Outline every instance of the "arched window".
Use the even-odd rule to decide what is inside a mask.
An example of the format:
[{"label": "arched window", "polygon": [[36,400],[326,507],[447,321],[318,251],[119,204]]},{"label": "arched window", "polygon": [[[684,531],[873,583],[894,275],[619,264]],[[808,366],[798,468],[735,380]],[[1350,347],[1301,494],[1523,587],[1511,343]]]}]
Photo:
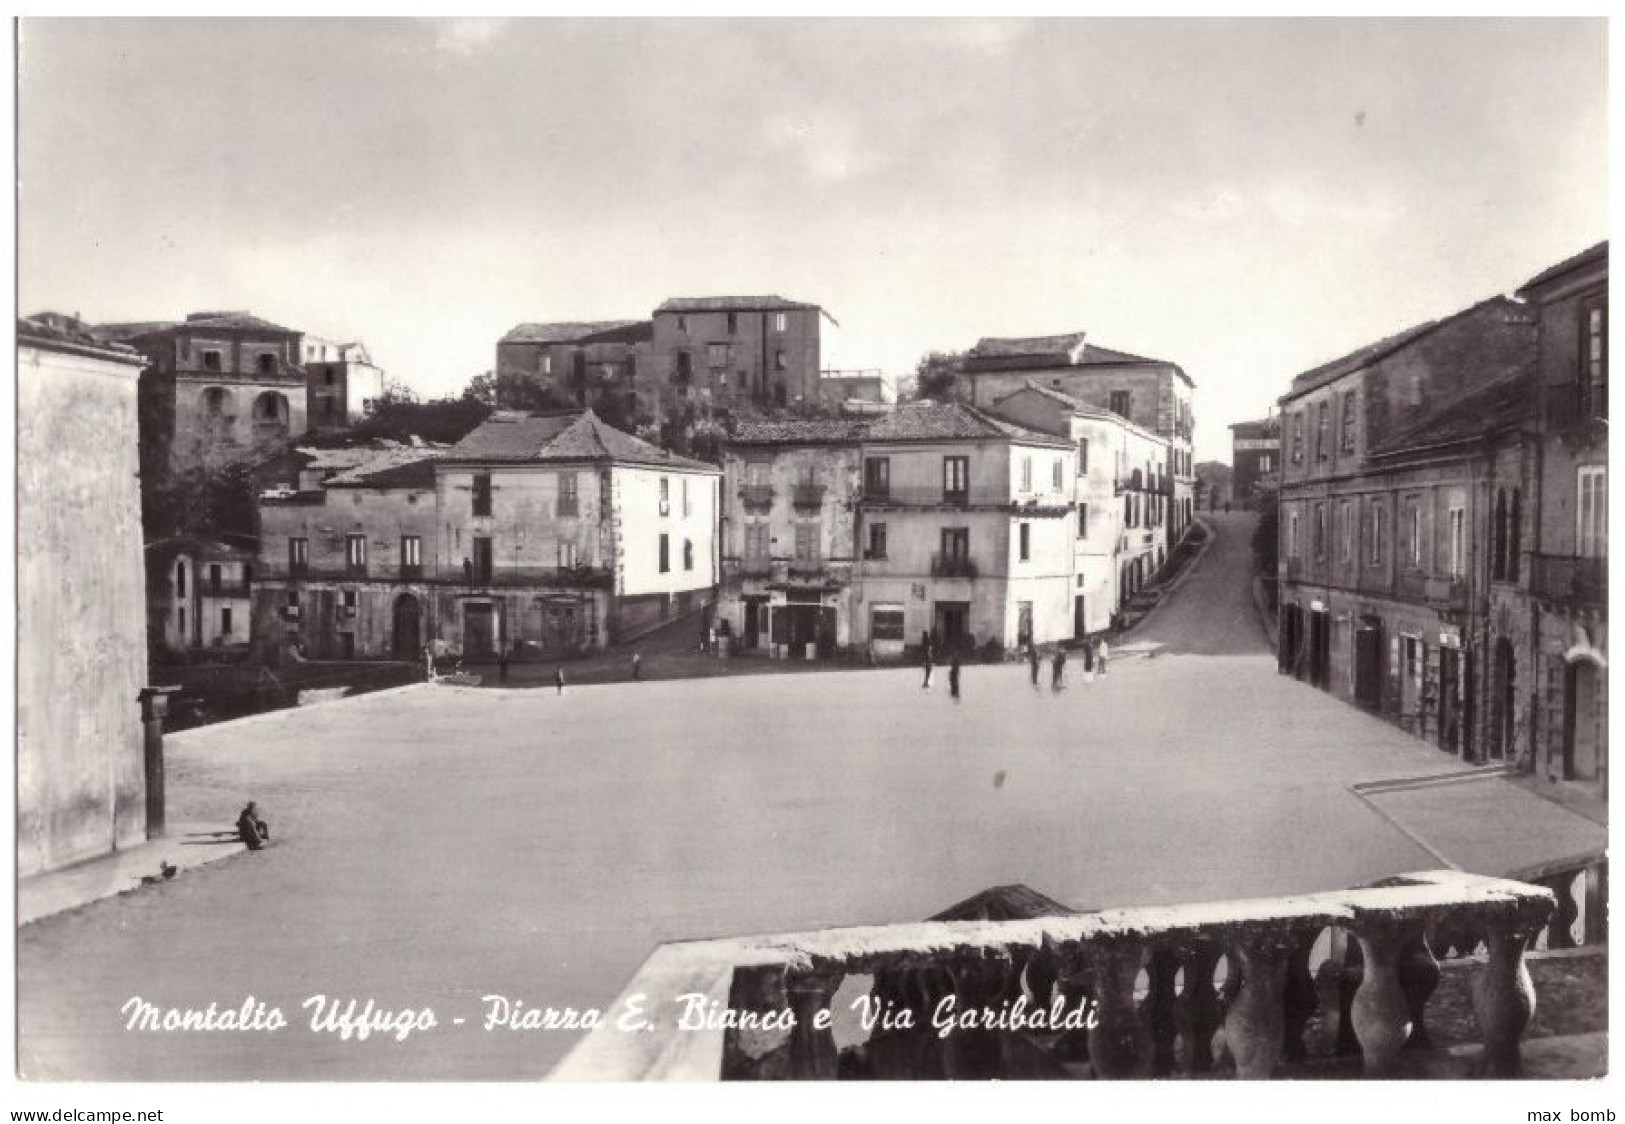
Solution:
[{"label": "arched window", "polygon": [[268,391],[257,396],[254,405],[253,414],[256,425],[280,426],[285,427],[288,423],[289,411],[287,399],[280,393]]},{"label": "arched window", "polygon": [[184,560],[176,562],[175,579],[176,594],[178,598],[186,596],[186,588],[187,572]]},{"label": "arched window", "polygon": [[1492,564],[1492,580],[1507,580],[1507,502],[1505,489],[1498,489],[1496,498],[1493,523]]},{"label": "arched window", "polygon": [[1520,580],[1521,534],[1521,489],[1513,489],[1509,520],[1509,542],[1507,562],[1507,580],[1515,582]]}]

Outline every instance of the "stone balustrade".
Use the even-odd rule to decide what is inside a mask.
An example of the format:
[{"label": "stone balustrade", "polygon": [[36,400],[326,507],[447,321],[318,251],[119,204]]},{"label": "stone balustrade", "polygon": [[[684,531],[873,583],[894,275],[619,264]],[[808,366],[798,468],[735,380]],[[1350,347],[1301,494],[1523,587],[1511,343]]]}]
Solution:
[{"label": "stone balustrade", "polygon": [[[1404,874],[1367,887],[1289,897],[1057,914],[1012,920],[953,920],[666,944],[658,948],[553,1075],[561,1080],[659,1080],[891,1078],[1286,1076],[1315,1059],[1357,1053],[1368,1076],[1398,1075],[1404,1052],[1428,1049],[1425,1010],[1440,973],[1432,948],[1487,949],[1473,995],[1482,1048],[1474,1072],[1488,1077],[1513,1075],[1536,998],[1523,955],[1552,918],[1555,896],[1546,887],[1449,871]],[[838,1051],[835,1027],[868,1037]],[[1329,948],[1317,969],[1310,955]]]}]

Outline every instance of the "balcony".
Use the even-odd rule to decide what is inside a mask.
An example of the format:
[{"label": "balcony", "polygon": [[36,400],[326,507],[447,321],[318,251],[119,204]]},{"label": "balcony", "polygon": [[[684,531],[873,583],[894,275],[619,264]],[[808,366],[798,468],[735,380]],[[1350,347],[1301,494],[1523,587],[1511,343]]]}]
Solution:
[{"label": "balcony", "polygon": [[1530,589],[1534,597],[1551,603],[1572,605],[1607,606],[1607,558],[1541,554],[1530,554]]},{"label": "balcony", "polygon": [[[629,1036],[610,1018],[584,1038],[551,1075],[558,1080],[729,1080],[879,1078],[1144,1078],[1233,1076],[1244,1079],[1369,1075],[1509,1078],[1520,1071],[1521,1041],[1537,1002],[1524,953],[1555,913],[1556,896],[1546,887],[1448,870],[1401,875],[1355,889],[1240,901],[1075,912],[1022,886],[992,889],[927,922],[673,943],[657,947],[609,1009],[621,1011],[637,996],[647,1032]],[[1482,943],[1485,959],[1450,963],[1452,978],[1474,973],[1478,1047],[1470,1060],[1431,1047],[1425,1022],[1443,972],[1435,955],[1474,951]],[[894,1018],[852,1027],[854,1045],[838,1052],[832,1023],[850,1021],[834,997],[849,980],[865,988],[868,1005]],[[713,997],[721,1017],[700,1031],[686,1018],[694,994]],[[1318,946],[1329,950],[1317,968],[1313,959]]]},{"label": "balcony", "polygon": [[1461,577],[1431,575],[1418,570],[1402,569],[1396,577],[1394,584],[1394,595],[1400,599],[1446,609],[1463,610],[1467,607],[1467,584],[1465,578]]},{"label": "balcony", "polygon": [[739,492],[740,501],[745,511],[755,513],[766,513],[772,510],[774,491],[771,485],[755,484],[747,484],[740,487]]},{"label": "balcony", "polygon": [[827,488],[824,484],[808,483],[799,483],[793,486],[791,500],[794,509],[805,512],[815,512],[821,510]]},{"label": "balcony", "polygon": [[939,578],[960,578],[973,579],[978,576],[976,564],[968,557],[954,554],[934,554],[931,563],[931,576]]}]

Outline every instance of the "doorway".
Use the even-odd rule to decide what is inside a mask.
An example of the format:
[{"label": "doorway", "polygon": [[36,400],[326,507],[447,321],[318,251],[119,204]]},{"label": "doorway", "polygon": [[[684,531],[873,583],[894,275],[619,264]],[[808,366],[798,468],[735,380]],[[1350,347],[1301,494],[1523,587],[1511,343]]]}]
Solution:
[{"label": "doorway", "polygon": [[969,602],[949,602],[939,601],[934,603],[933,620],[933,631],[939,643],[945,651],[963,647],[967,642],[969,637],[968,626]]},{"label": "doorway", "polygon": [[463,654],[464,658],[476,658],[489,657],[494,654],[496,637],[494,607],[489,603],[471,603],[465,602],[463,606],[464,619]]},{"label": "doorway", "polygon": [[1074,599],[1074,614],[1073,631],[1074,639],[1083,639],[1087,634],[1087,624],[1086,603],[1084,595],[1076,595]]},{"label": "doorway", "polygon": [[761,630],[761,617],[765,610],[767,598],[758,596],[746,596],[744,600],[744,612],[742,646],[745,650],[757,650],[760,646]]},{"label": "doorway", "polygon": [[1461,652],[1455,648],[1441,647],[1439,651],[1439,712],[1437,732],[1437,744],[1440,749],[1453,754],[1459,754],[1463,748],[1461,742],[1462,717],[1461,712]]},{"label": "doorway", "polygon": [[1597,781],[1600,772],[1602,749],[1598,727],[1598,669],[1596,664],[1588,660],[1578,660],[1567,665],[1565,676],[1565,693],[1564,776],[1568,779],[1583,781]]},{"label": "doorway", "polygon": [[1323,688],[1327,686],[1329,679],[1330,631],[1328,612],[1311,610],[1308,619],[1308,649],[1309,661],[1308,680],[1311,685]]},{"label": "doorway", "polygon": [[1383,636],[1380,621],[1368,618],[1357,627],[1355,634],[1355,673],[1354,692],[1356,705],[1371,712],[1379,712],[1381,707],[1383,668]]},{"label": "doorway", "polygon": [[1494,651],[1491,714],[1491,726],[1488,750],[1490,760],[1505,761],[1513,746],[1515,733],[1514,727],[1516,688],[1516,660],[1511,639],[1503,637],[1497,640]]},{"label": "doorway", "polygon": [[393,612],[392,655],[398,659],[416,659],[422,648],[421,631],[421,605],[413,594],[401,594],[395,601]]}]

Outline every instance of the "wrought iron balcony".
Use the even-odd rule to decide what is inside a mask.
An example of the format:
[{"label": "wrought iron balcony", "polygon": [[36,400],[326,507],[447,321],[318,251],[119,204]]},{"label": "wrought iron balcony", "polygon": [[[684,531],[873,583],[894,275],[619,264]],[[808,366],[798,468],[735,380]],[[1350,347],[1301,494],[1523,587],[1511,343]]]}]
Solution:
[{"label": "wrought iron balcony", "polygon": [[822,508],[824,496],[827,490],[827,485],[813,483],[799,483],[793,486],[791,501],[794,508],[801,511],[816,511]]},{"label": "wrought iron balcony", "polygon": [[952,554],[936,554],[932,556],[931,573],[933,577],[975,579],[978,575],[976,564],[967,556]]},{"label": "wrought iron balcony", "polygon": [[1530,554],[1530,590],[1535,597],[1552,603],[1600,606],[1607,604],[1607,558],[1543,554]]}]

